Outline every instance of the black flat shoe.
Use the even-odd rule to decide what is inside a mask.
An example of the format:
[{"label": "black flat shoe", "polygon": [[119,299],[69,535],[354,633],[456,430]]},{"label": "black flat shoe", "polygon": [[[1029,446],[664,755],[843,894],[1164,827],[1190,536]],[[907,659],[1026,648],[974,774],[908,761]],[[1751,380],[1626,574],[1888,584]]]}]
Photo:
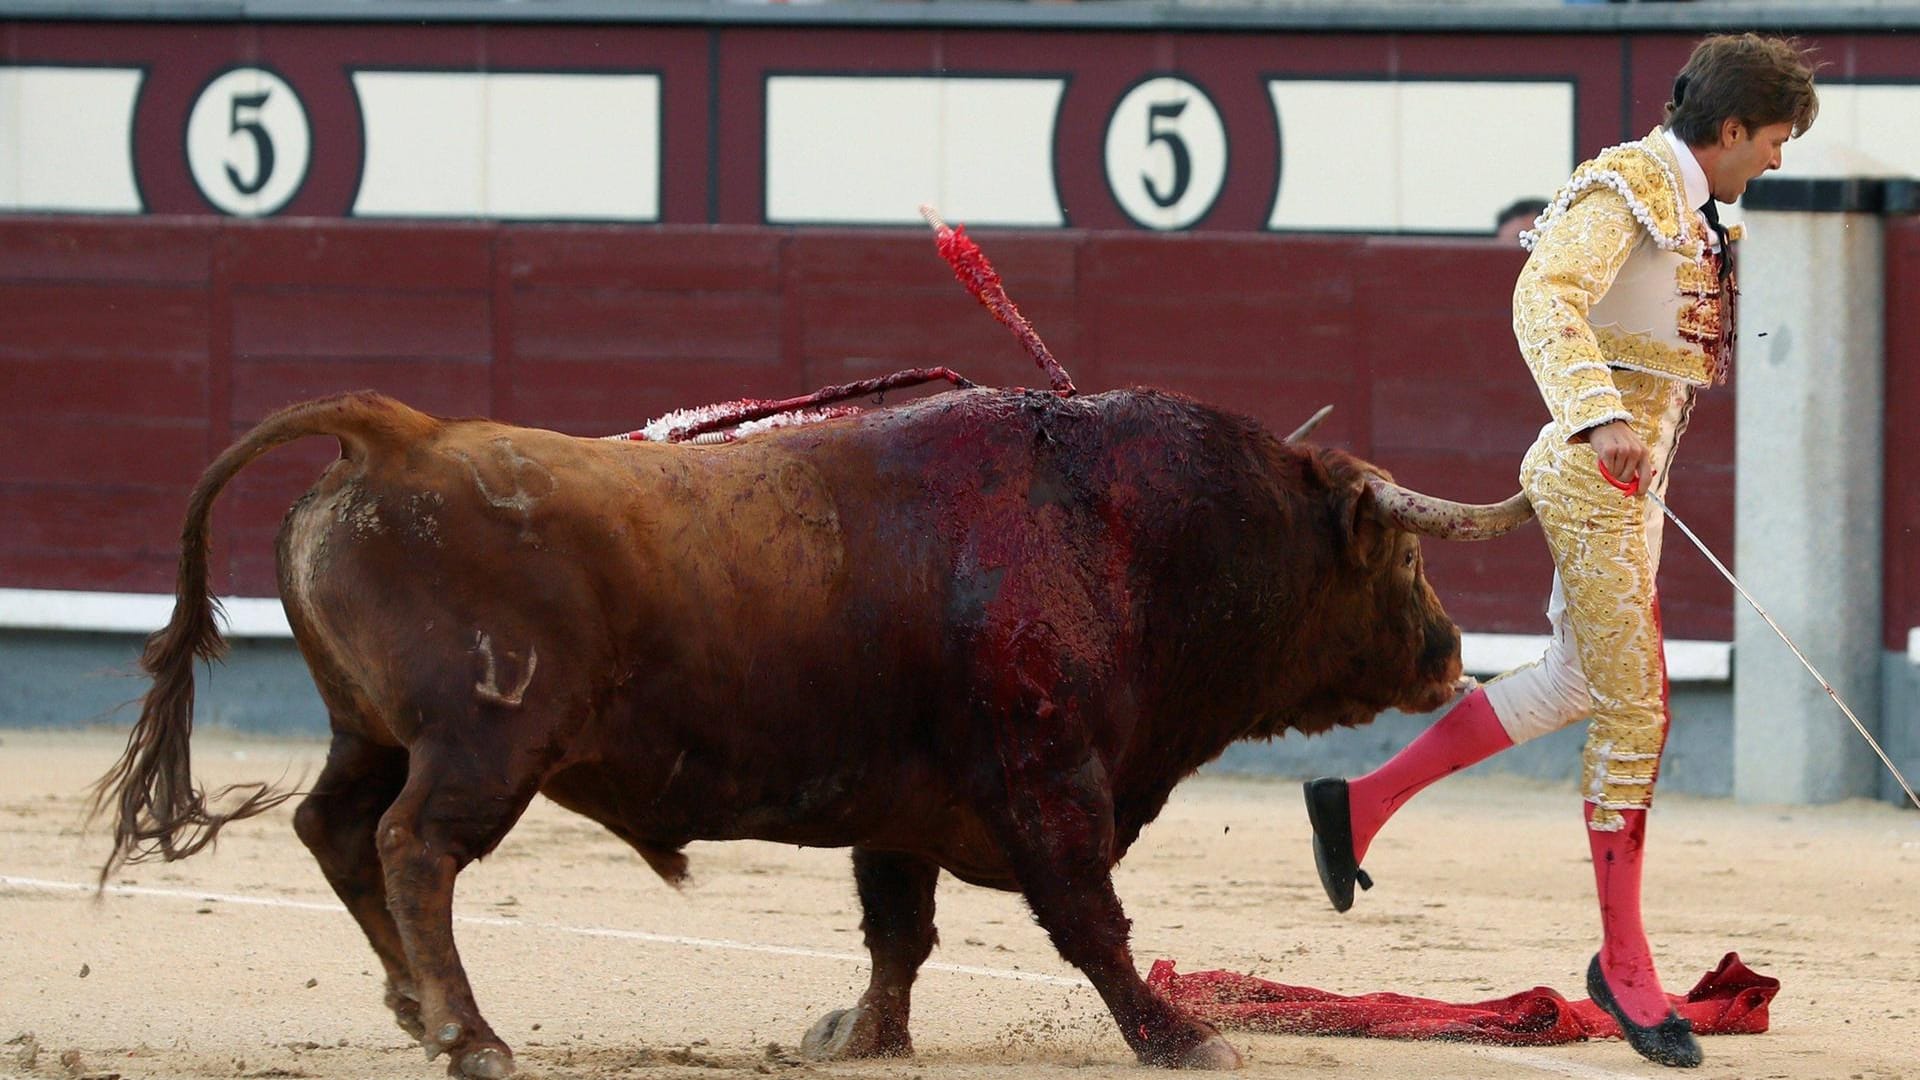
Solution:
[{"label": "black flat shoe", "polygon": [[1327,777],[1310,780],[1303,785],[1310,823],[1314,833],[1313,846],[1316,867],[1329,900],[1336,911],[1345,912],[1352,907],[1356,882],[1362,890],[1370,889],[1373,883],[1369,875],[1357,865],[1353,850],[1348,784],[1344,778]]},{"label": "black flat shoe", "polygon": [[1606,983],[1597,953],[1587,971],[1587,986],[1591,999],[1616,1020],[1629,1044],[1643,1057],[1661,1065],[1684,1068],[1698,1067],[1702,1063],[1703,1055],[1690,1023],[1671,1009],[1665,1019],[1652,1026],[1642,1026],[1628,1019],[1618,1004]]}]

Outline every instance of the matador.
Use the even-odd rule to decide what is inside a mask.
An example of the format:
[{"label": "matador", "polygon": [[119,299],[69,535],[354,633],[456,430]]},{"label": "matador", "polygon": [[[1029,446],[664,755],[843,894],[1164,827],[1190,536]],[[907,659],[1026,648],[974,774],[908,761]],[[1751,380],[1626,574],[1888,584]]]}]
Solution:
[{"label": "matador", "polygon": [[1656,579],[1663,517],[1645,491],[1664,494],[1697,391],[1724,381],[1732,361],[1737,290],[1731,264],[1738,229],[1721,227],[1714,203],[1736,201],[1752,178],[1780,166],[1784,142],[1809,128],[1818,109],[1810,65],[1795,42],[1747,34],[1709,37],[1697,46],[1677,79],[1664,123],[1641,139],[1610,148],[1578,167],[1521,240],[1531,252],[1512,294],[1515,338],[1551,417],[1521,461],[1520,480],[1542,526],[1556,569],[1548,610],[1552,636],[1544,656],[1471,692],[1405,749],[1365,777],[1311,779],[1305,788],[1317,867],[1333,906],[1344,912],[1372,879],[1359,867],[1371,841],[1395,812],[1425,786],[1507,748],[1590,716],[1580,786],[1602,917],[1603,945],[1588,967],[1587,988],[1641,1055],[1668,1066],[1699,1065],[1700,1047],[1661,989],[1641,919],[1640,886],[1646,822],[1670,721]]}]

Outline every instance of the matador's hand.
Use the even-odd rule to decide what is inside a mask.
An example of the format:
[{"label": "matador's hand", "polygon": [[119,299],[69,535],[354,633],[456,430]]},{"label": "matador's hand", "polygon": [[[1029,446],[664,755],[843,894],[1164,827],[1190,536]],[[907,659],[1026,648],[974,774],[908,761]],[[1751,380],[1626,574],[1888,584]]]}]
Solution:
[{"label": "matador's hand", "polygon": [[1632,485],[1646,467],[1649,452],[1645,443],[1627,422],[1616,420],[1594,427],[1585,433],[1598,458],[1612,476],[1623,484]]}]

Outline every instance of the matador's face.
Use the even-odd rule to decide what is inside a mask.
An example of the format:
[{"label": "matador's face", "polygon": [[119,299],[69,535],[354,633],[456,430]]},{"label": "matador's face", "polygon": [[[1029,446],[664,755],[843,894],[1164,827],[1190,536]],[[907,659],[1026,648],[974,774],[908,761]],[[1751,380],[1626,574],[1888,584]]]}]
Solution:
[{"label": "matador's face", "polygon": [[1784,122],[1754,128],[1730,119],[1721,128],[1721,153],[1714,162],[1709,180],[1714,198],[1721,203],[1731,203],[1738,199],[1750,181],[1768,171],[1780,168],[1782,163],[1782,149],[1792,133],[1792,123]]}]

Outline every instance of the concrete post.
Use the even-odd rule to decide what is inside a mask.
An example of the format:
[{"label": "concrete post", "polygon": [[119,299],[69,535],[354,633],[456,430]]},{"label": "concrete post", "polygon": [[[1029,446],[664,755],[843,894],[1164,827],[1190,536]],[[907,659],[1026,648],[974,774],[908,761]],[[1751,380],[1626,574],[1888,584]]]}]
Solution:
[{"label": "concrete post", "polygon": [[[1886,202],[1887,181],[1765,179],[1751,184],[1745,202],[1748,237],[1739,248],[1740,303],[1737,366],[1736,573],[1876,736],[1880,736],[1884,327],[1884,239],[1880,213]],[[1879,762],[1831,700],[1758,615],[1736,595],[1734,667],[1734,795],[1741,802],[1814,803],[1877,793]]]}]

